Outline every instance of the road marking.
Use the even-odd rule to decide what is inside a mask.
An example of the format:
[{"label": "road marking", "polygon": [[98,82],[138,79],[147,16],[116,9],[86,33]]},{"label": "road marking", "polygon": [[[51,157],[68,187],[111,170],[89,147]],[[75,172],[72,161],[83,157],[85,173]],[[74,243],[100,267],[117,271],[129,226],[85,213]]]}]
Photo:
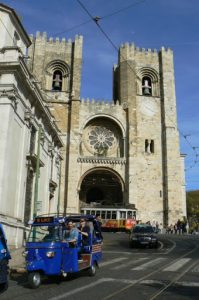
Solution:
[{"label": "road marking", "polygon": [[108,253],[115,254],[129,255],[131,255],[133,254],[133,252],[119,251],[110,251],[106,250],[108,251],[103,251],[103,253],[106,253],[110,254]]},{"label": "road marking", "polygon": [[156,280],[144,280],[139,283],[141,284],[146,284],[153,285],[154,284],[159,285],[163,286],[161,285],[166,285],[162,282],[164,281]]},{"label": "road marking", "polygon": [[177,271],[181,268],[188,262],[192,259],[190,258],[181,258],[183,259],[179,259],[178,261],[164,269],[162,270],[164,271],[168,271],[173,272]]},{"label": "road marking", "polygon": [[[199,282],[195,282],[181,281],[183,282],[178,282],[174,283],[175,286],[192,287],[199,287]],[[141,284],[147,284],[152,285],[154,284],[158,285],[165,286],[165,283],[163,281],[157,280],[144,280],[139,283]]]},{"label": "road marking", "polygon": [[199,282],[189,282],[184,281],[180,282],[176,282],[175,285],[179,286],[190,287],[199,287]]},{"label": "road marking", "polygon": [[129,261],[128,259],[128,262],[121,264],[110,269],[113,270],[117,270],[122,268],[127,267],[130,265],[135,264],[144,260],[149,259],[147,258],[139,258],[133,261]]},{"label": "road marking", "polygon": [[199,272],[199,265],[198,265],[192,270],[190,271],[193,272],[196,273],[194,272]]},{"label": "road marking", "polygon": [[107,262],[100,263],[100,267],[102,267],[115,263],[128,259],[127,257],[122,257],[124,258],[116,258],[111,260],[105,261]]},{"label": "road marking", "polygon": [[166,260],[166,258],[159,258],[155,259],[151,261],[148,262],[136,267],[131,269],[132,270],[144,270],[148,268],[148,267],[156,264],[162,261]]},{"label": "road marking", "polygon": [[126,284],[133,284],[133,286],[136,282],[137,284],[137,280],[120,279],[110,278],[103,278],[85,286],[83,286],[79,288],[74,289],[61,295],[50,298],[47,300],[55,300],[66,299],[67,297],[71,297],[73,295],[83,291],[87,289],[93,288],[95,286],[105,282],[118,282]]},{"label": "road marking", "polygon": [[167,254],[171,252],[171,250],[172,252],[175,247],[176,249],[176,242],[172,240],[168,239],[166,240],[169,240],[173,245],[173,246],[167,250],[164,254]]},{"label": "road marking", "polygon": [[[194,263],[188,266],[187,269],[182,272],[176,276],[175,276],[173,280],[172,280],[161,289],[158,290],[158,292],[152,295],[149,300],[153,300],[160,296],[166,289],[167,289],[171,286],[176,284],[180,278],[181,278],[187,273],[194,267],[196,266],[197,262],[194,262]],[[195,249],[194,247],[194,252],[198,247],[198,245]],[[193,252],[193,250],[189,252],[189,253]]]}]

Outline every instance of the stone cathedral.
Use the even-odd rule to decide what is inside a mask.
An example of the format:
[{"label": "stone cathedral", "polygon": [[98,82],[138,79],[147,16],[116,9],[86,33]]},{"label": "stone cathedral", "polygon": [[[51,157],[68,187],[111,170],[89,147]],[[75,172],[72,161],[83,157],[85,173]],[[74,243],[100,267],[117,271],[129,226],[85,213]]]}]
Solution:
[{"label": "stone cathedral", "polygon": [[118,206],[136,209],[137,219],[144,221],[156,221],[164,225],[176,222],[180,218],[186,215],[185,185],[184,178],[184,156],[180,154],[176,112],[175,81],[172,50],[162,47],[160,51],[135,47],[135,45],[127,43],[120,47],[118,53],[118,62],[113,68],[113,99],[107,102],[91,99],[80,99],[81,76],[82,66],[82,52],[83,40],[82,36],[76,36],[74,41],[56,38],[47,38],[46,33],[41,34],[37,32],[36,37],[31,36],[32,45],[29,49],[29,68],[38,80],[43,96],[55,119],[65,146],[63,152],[61,190],[61,208],[63,212],[78,212],[83,207],[114,207]]}]

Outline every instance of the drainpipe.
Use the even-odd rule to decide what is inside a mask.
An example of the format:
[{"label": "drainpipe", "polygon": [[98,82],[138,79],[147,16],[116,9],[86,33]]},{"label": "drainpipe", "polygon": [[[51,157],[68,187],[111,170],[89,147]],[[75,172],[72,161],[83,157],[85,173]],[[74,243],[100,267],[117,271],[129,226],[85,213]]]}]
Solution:
[{"label": "drainpipe", "polygon": [[60,164],[59,177],[59,181],[58,196],[57,210],[57,214],[59,217],[60,211],[60,201],[61,187],[61,161],[60,159]]},{"label": "drainpipe", "polygon": [[37,213],[38,191],[39,179],[40,171],[39,167],[40,163],[40,142],[42,129],[40,125],[39,127],[38,134],[37,148],[37,152],[36,169],[35,185],[34,187],[34,199],[33,216],[33,220],[36,217]]}]

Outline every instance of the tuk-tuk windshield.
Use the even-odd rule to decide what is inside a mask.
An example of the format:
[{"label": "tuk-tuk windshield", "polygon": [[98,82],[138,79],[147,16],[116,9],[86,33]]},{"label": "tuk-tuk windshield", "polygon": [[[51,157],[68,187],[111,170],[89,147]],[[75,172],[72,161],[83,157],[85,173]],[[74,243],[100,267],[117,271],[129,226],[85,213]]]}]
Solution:
[{"label": "tuk-tuk windshield", "polygon": [[58,226],[32,226],[28,239],[28,242],[49,242],[58,241],[62,240],[61,228]]}]

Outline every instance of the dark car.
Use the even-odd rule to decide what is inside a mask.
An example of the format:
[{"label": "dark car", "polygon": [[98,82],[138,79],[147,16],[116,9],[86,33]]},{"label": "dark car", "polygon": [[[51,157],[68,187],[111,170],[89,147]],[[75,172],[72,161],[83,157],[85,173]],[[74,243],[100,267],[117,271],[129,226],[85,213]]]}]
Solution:
[{"label": "dark car", "polygon": [[129,243],[130,243],[130,247],[142,246],[146,246],[156,248],[158,247],[158,239],[156,234],[152,226],[147,224],[137,224],[132,230],[130,234],[130,238]]}]

